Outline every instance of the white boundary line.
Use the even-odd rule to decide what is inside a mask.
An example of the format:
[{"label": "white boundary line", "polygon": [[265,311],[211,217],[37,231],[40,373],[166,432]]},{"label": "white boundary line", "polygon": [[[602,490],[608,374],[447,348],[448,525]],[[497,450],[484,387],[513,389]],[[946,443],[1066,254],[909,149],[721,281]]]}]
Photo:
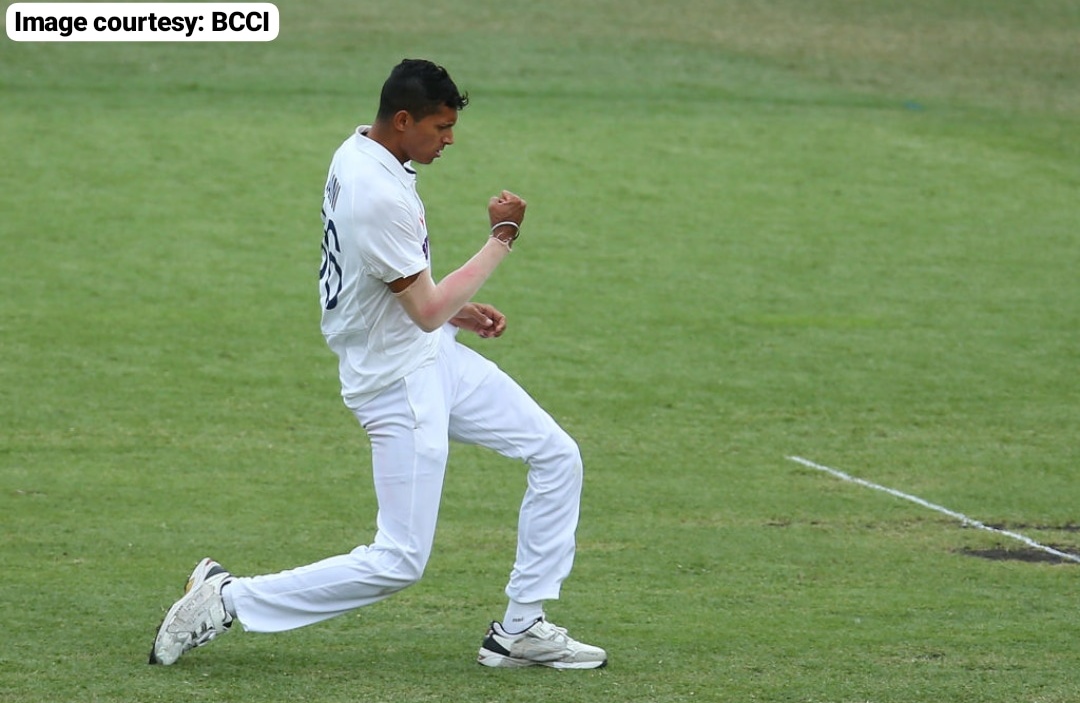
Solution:
[{"label": "white boundary line", "polygon": [[841,471],[819,464],[798,456],[789,456],[788,459],[813,469],[828,473],[845,481],[883,492],[914,503],[946,515],[958,520],[965,525],[995,533],[1020,541],[1033,548],[1072,562],[1080,563],[1080,556],[1063,552],[1037,542],[1023,535],[1013,532],[992,527],[959,513],[927,501],[918,497],[855,477]]}]

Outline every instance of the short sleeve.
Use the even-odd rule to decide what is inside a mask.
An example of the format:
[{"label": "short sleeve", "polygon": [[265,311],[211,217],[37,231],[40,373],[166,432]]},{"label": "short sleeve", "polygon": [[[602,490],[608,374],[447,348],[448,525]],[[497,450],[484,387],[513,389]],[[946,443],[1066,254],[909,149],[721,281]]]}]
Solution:
[{"label": "short sleeve", "polygon": [[426,231],[418,214],[400,198],[381,202],[370,210],[370,214],[361,223],[362,238],[360,252],[367,268],[374,276],[387,283],[416,274],[428,268],[427,242]]}]

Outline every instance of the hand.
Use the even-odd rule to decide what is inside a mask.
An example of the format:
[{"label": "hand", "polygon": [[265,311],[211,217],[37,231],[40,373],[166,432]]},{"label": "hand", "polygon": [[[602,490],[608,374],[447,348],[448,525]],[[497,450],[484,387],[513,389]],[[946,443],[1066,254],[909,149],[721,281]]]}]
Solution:
[{"label": "hand", "polygon": [[506,317],[491,305],[480,303],[467,303],[449,322],[461,329],[471,331],[483,338],[501,337],[506,327]]},{"label": "hand", "polygon": [[520,226],[524,218],[527,203],[520,197],[509,191],[503,190],[500,195],[492,197],[489,201],[488,209],[491,227],[501,222],[512,222]]}]

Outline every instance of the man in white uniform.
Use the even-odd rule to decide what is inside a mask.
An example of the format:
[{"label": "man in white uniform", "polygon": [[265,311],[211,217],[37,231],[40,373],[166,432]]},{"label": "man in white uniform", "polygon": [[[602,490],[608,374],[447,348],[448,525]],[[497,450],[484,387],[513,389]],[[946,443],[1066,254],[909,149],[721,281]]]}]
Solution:
[{"label": "man in white uniform", "polygon": [[521,229],[527,203],[507,190],[489,200],[490,236],[470,260],[436,284],[431,275],[428,233],[411,163],[433,163],[453,141],[453,126],[468,101],[443,68],[425,60],[405,60],[395,67],[384,85],[375,124],[360,128],[334,153],[321,205],[324,230],[320,284],[323,335],[338,356],[343,399],[369,435],[378,506],[377,531],[373,542],[345,554],[272,575],[236,578],[212,559],[204,559],[193,571],[182,598],[171,607],[159,629],[149,662],[171,665],[185,652],[209,642],[239,620],[246,631],[277,632],[315,623],[384,599],[420,580],[432,550],[450,439],[483,446],[528,464],[527,490],[520,510],[516,559],[505,592],[509,600],[504,619],[491,623],[477,660],[492,667],[600,668],[608,662],[605,650],[578,642],[545,618],[543,602],[557,598],[573,563],[583,469],[577,445],[534,400],[494,364],[454,339],[461,329],[492,339],[505,331],[506,318],[492,306],[470,300],[509,252]]}]

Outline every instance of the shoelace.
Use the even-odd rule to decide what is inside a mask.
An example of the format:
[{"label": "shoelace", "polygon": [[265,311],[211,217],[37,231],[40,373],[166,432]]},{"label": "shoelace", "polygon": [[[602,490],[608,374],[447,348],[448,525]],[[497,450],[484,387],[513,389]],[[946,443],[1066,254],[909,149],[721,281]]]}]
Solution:
[{"label": "shoelace", "polygon": [[200,627],[199,631],[192,633],[193,637],[191,641],[191,646],[192,648],[204,645],[216,637],[218,633],[211,624],[203,623]]},{"label": "shoelace", "polygon": [[555,632],[544,639],[554,639],[559,638],[564,639],[568,639],[567,628],[560,627],[551,623],[545,622],[546,626]]}]

